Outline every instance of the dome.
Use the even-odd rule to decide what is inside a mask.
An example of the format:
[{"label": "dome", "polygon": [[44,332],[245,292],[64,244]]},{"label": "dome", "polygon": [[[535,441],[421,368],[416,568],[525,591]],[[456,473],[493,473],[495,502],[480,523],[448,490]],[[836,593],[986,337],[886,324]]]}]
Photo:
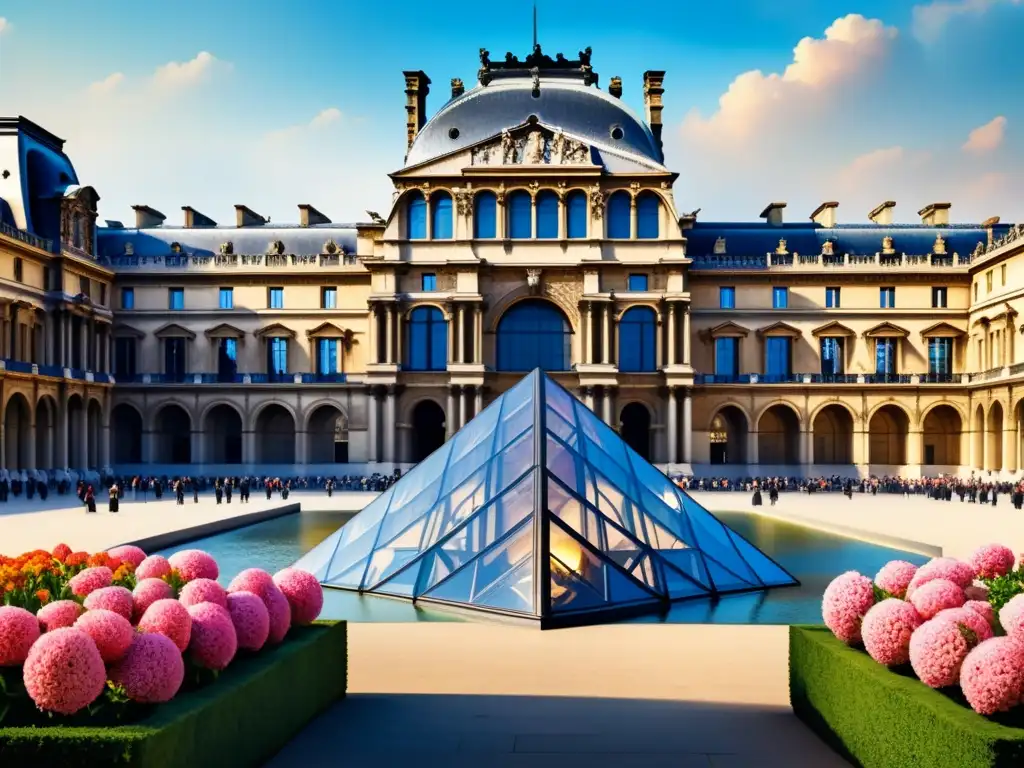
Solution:
[{"label": "dome", "polygon": [[429,120],[419,133],[407,156],[406,167],[418,165],[438,157],[462,150],[500,134],[502,130],[519,126],[535,115],[540,123],[560,130],[602,150],[635,157],[659,169],[663,168],[657,144],[648,126],[619,99],[577,80],[540,76],[538,96],[534,95],[532,79],[527,77],[497,79],[486,86],[478,86],[451,101]]}]

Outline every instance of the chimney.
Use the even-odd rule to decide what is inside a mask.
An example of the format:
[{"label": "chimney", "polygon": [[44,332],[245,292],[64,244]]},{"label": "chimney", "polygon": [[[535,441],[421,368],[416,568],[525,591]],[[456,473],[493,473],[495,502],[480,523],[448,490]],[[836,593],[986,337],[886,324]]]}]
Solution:
[{"label": "chimney", "polygon": [[216,222],[188,205],[181,208],[184,212],[184,227],[188,228],[211,227],[216,226]]},{"label": "chimney", "polygon": [[261,226],[268,223],[269,219],[258,214],[251,209],[244,205],[235,205],[236,217],[236,225],[238,228],[255,226]]},{"label": "chimney", "polygon": [[136,218],[136,228],[139,229],[161,226],[167,217],[160,212],[146,205],[133,205],[132,207],[135,212]]},{"label": "chimney", "polygon": [[986,230],[987,236],[987,246],[991,248],[994,238],[994,227],[1000,223],[1000,216],[993,216],[983,221],[981,227]]},{"label": "chimney", "polygon": [[896,204],[895,201],[885,201],[872,210],[868,215],[869,220],[873,223],[880,226],[887,226],[892,224],[893,220],[893,210]]},{"label": "chimney", "polygon": [[827,228],[834,228],[837,222],[837,210],[839,203],[834,201],[829,202],[825,202],[818,206],[811,214],[810,219],[821,226]]},{"label": "chimney", "polygon": [[622,94],[622,80],[620,76],[613,76],[610,81],[609,86],[609,94],[615,98],[621,98]]},{"label": "chimney", "polygon": [[416,137],[426,121],[426,101],[429,91],[430,80],[423,71],[404,71],[406,85],[407,139],[407,148],[411,148]]},{"label": "chimney", "polygon": [[951,203],[933,203],[926,206],[917,212],[921,219],[922,225],[935,227],[948,226],[949,222],[949,210],[951,207]]},{"label": "chimney", "polygon": [[463,95],[465,91],[464,82],[459,78],[451,78],[451,98],[454,99]]},{"label": "chimney", "polygon": [[308,227],[321,224],[328,224],[332,223],[330,219],[311,205],[307,204],[299,204],[300,226],[304,227]]},{"label": "chimney", "polygon": [[772,202],[760,214],[760,218],[766,219],[768,224],[774,226],[783,226],[783,210],[787,207],[787,202]]},{"label": "chimney", "polygon": [[644,99],[647,122],[654,136],[658,150],[660,159],[664,161],[662,136],[663,84],[665,75],[664,71],[647,70],[644,74]]}]

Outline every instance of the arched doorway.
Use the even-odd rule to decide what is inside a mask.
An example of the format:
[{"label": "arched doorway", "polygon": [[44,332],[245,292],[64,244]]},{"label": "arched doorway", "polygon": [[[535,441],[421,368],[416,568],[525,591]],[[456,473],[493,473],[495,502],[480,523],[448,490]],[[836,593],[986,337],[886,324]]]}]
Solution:
[{"label": "arched doorway", "polygon": [[572,332],[568,321],[560,309],[551,302],[539,299],[530,299],[516,303],[504,313],[497,327],[496,357],[498,371],[527,372],[537,368],[546,371],[568,371],[571,366],[571,340]]},{"label": "arched doorway", "polygon": [[923,465],[959,466],[961,462],[960,450],[962,427],[962,420],[956,409],[948,405],[938,405],[930,410],[924,419],[922,439],[923,443]]},{"label": "arched doorway", "polygon": [[348,454],[348,423],[343,411],[332,405],[321,405],[311,415],[307,426],[308,446],[307,464],[347,463],[349,459]]},{"label": "arched doorway", "polygon": [[207,413],[204,425],[204,430],[207,442],[206,462],[213,464],[242,464],[242,418],[238,411],[232,406],[225,404],[218,404]]},{"label": "arched doorway", "polygon": [[819,411],[814,420],[813,427],[814,453],[814,464],[840,465],[839,464],[853,464],[853,419],[848,409],[842,406],[833,404],[827,406]]},{"label": "arched doorway", "polygon": [[270,404],[260,411],[255,425],[256,433],[255,437],[257,458],[257,462],[269,464],[294,464],[296,459],[295,452],[295,422],[290,412],[279,404]]},{"label": "arched doorway", "polygon": [[142,445],[143,423],[141,415],[136,408],[126,403],[121,403],[114,407],[111,414],[111,446],[112,460],[115,465],[122,464],[138,464],[142,462]]},{"label": "arched doorway", "polygon": [[717,465],[728,465],[745,464],[747,459],[747,444],[749,429],[746,416],[740,409],[731,405],[724,407],[712,418],[709,431],[710,451],[709,463]]},{"label": "arched doorway", "polygon": [[1000,471],[1003,466],[1003,453],[1002,449],[1003,437],[1003,408],[997,400],[990,406],[987,422],[987,447],[985,464],[984,468],[991,471]]},{"label": "arched doorway", "polygon": [[973,468],[978,469],[983,469],[985,465],[985,455],[984,451],[985,443],[985,432],[984,427],[985,423],[983,406],[979,403],[974,415],[972,435],[973,461]]},{"label": "arched doorway", "polygon": [[412,451],[412,461],[417,462],[422,461],[443,445],[446,439],[445,430],[445,415],[443,410],[438,404],[431,400],[423,400],[417,404],[413,410],[412,419],[413,430]]},{"label": "arched doorway", "polygon": [[869,463],[882,465],[897,466],[905,465],[907,454],[906,449],[909,419],[906,413],[899,406],[887,405],[878,409],[871,418],[869,424]]},{"label": "arched doorway", "polygon": [[85,417],[85,408],[80,395],[71,395],[67,402],[67,438],[66,455],[68,468],[80,470],[85,468],[87,457],[84,453],[83,436],[86,430]]},{"label": "arched doorway", "polygon": [[799,463],[800,453],[799,449],[800,431],[799,419],[791,407],[779,404],[771,406],[762,414],[758,423],[758,460],[760,465],[775,465],[779,464],[794,465]]},{"label": "arched doorway", "polygon": [[167,404],[159,410],[154,421],[153,450],[152,463],[173,464],[184,464],[191,463],[191,437],[192,427],[190,415],[180,406],[175,404]]},{"label": "arched doorway", "polygon": [[102,409],[98,401],[90,398],[87,409],[88,468],[101,468],[102,461],[101,450],[101,444],[103,433],[103,420]]},{"label": "arched doorway", "polygon": [[651,461],[651,418],[649,410],[642,404],[635,401],[626,405],[622,410],[620,415],[621,427],[621,437],[637,454],[647,461]]},{"label": "arched doorway", "polygon": [[5,465],[7,469],[15,471],[28,468],[30,464],[28,453],[31,424],[30,409],[27,399],[20,393],[15,393],[8,400],[4,414],[5,446]]},{"label": "arched doorway", "polygon": [[36,407],[36,468],[43,469],[49,469],[56,468],[55,441],[56,409],[56,403],[49,395],[39,398]]}]

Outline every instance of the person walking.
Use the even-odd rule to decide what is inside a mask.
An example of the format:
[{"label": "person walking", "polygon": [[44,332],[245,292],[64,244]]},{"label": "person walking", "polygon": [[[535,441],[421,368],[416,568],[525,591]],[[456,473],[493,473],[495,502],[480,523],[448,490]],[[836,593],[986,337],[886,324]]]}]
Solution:
[{"label": "person walking", "polygon": [[221,480],[219,478],[215,480],[214,488],[216,501],[216,504],[220,505],[222,503],[223,491]]},{"label": "person walking", "polygon": [[89,485],[84,494],[84,501],[86,505],[88,513],[96,513],[96,504],[93,486]]},{"label": "person walking", "polygon": [[115,481],[108,491],[109,496],[108,509],[109,513],[117,513],[119,510],[119,485]]}]

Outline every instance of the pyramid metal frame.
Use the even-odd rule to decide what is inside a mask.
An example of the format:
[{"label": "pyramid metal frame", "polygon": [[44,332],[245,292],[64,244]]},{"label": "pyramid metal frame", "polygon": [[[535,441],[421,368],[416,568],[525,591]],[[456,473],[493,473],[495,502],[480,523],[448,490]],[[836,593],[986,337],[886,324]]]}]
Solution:
[{"label": "pyramid metal frame", "polygon": [[[621,438],[559,384],[536,369],[480,413],[439,449],[296,564],[315,573],[325,586],[541,622],[541,628],[609,621],[629,615],[663,611],[674,601],[799,584],[784,568],[718,520],[628,446]],[[525,547],[529,536],[529,551],[513,561],[513,546]],[[475,551],[455,547],[476,538],[480,544]],[[504,570],[486,572],[504,556],[508,555]],[[557,510],[551,508],[553,494],[564,500]],[[674,498],[658,497],[654,482]],[[335,558],[344,551],[349,557],[335,568]],[[625,467],[614,459],[613,452],[621,452]],[[529,583],[529,599],[518,586]],[[558,402],[571,413],[559,413]],[[609,496],[621,498],[618,507]]]}]

